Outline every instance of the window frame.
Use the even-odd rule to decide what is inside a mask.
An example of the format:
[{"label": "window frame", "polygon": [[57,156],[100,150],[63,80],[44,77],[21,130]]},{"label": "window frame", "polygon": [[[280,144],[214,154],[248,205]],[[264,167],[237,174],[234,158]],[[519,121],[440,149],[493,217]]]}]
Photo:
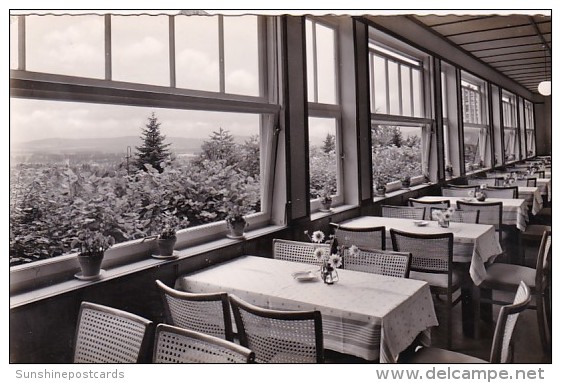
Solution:
[{"label": "window frame", "polygon": [[[260,97],[175,88],[171,86],[163,86],[45,73],[25,71],[25,39],[19,39],[19,69],[10,69],[10,97],[38,99],[62,102],[66,101],[185,110],[199,110],[211,112],[233,112],[260,115],[261,173],[261,212],[245,216],[252,229],[258,229],[272,224],[274,171],[278,141],[278,127],[281,110],[278,79],[278,48],[274,43],[277,38],[277,22],[275,17],[259,16],[259,26],[258,35],[260,50],[260,88],[262,92]],[[10,279],[21,288],[31,288],[37,284],[37,280],[52,277],[67,279],[66,275],[75,271],[77,254],[73,253],[48,259],[36,261],[29,264],[10,267]],[[129,263],[144,259],[151,251],[151,242],[140,239],[119,243],[105,253],[104,267],[111,267]],[[181,230],[177,234],[177,247],[205,243],[224,237],[228,230],[224,220]],[[25,15],[19,15],[21,25],[25,25]],[[170,27],[170,42],[172,31]]]},{"label": "window frame", "polygon": [[[488,82],[462,70],[460,83],[462,112],[462,131],[464,144],[462,150],[466,176],[475,172],[490,168],[491,164],[490,157],[491,151],[490,147],[491,131],[489,120],[488,99]],[[473,129],[479,129],[478,152],[480,157],[478,163],[467,163],[465,153],[465,146],[466,128]],[[479,112],[476,116],[475,121],[466,121],[466,112],[465,107],[466,103],[464,99],[466,93],[476,96],[477,107],[479,108]],[[484,141],[482,146],[481,141]]]},{"label": "window frame", "polygon": [[[310,101],[307,93],[306,98],[308,109],[308,118],[317,118],[334,119],[336,128],[335,131],[337,167],[337,193],[332,196],[332,207],[342,205],[345,201],[344,189],[343,184],[344,179],[343,164],[343,143],[342,120],[342,113],[340,87],[341,74],[339,70],[340,66],[339,48],[340,40],[339,36],[340,32],[339,26],[335,23],[322,17],[310,16],[306,16],[305,22],[311,21],[312,25],[312,57],[314,77],[312,81],[314,88],[314,100]],[[332,29],[334,34],[334,55],[335,63],[334,67],[335,95],[335,104],[330,104],[318,102],[318,87],[317,64],[316,38],[315,29],[316,24]],[[310,195],[310,213],[318,212],[321,207],[320,197]],[[306,51],[306,62],[304,70],[308,72],[308,53],[307,46]]]}]

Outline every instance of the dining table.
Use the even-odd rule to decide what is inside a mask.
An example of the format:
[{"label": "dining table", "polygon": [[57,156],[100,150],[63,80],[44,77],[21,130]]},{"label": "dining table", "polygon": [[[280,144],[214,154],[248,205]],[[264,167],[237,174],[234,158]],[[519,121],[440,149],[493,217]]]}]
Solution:
[{"label": "dining table", "polygon": [[[462,295],[462,326],[464,335],[476,338],[480,335],[478,326],[479,316],[479,291],[478,287],[485,279],[487,274],[485,264],[493,262],[497,256],[503,253],[499,239],[495,233],[495,229],[493,225],[451,222],[447,228],[441,227],[437,221],[422,221],[421,227],[418,220],[373,216],[363,216],[339,223],[343,227],[361,228],[385,226],[386,230],[386,243],[391,243],[390,229],[394,229],[419,234],[453,233],[453,260],[457,270],[461,272],[467,268],[467,275],[463,280],[461,291]],[[421,197],[426,200],[443,199],[443,197]],[[454,199],[454,197],[446,197],[446,199]]]},{"label": "dining table", "polygon": [[[551,202],[552,196],[552,187],[551,172],[549,172],[550,177],[539,178],[536,178],[536,186],[539,190],[541,195],[546,197],[548,202]],[[500,178],[505,178],[510,177],[510,172],[489,172],[487,177]]]},{"label": "dining table", "polygon": [[317,266],[307,264],[251,255],[246,255],[178,277],[175,287],[180,290],[196,293],[227,292],[262,308],[281,310],[317,310],[321,311],[324,342],[324,348],[360,357],[369,361],[396,362],[400,353],[408,348],[416,338],[424,344],[430,344],[430,329],[438,324],[429,285],[424,281],[380,275],[342,269],[338,270],[338,282],[331,285],[325,283],[319,278],[307,278],[301,281],[293,276],[305,270],[317,276]]},{"label": "dining table", "polygon": [[[509,225],[514,226],[521,231],[525,231],[529,219],[528,210],[528,204],[525,199],[517,198],[519,199],[501,198],[486,198],[484,202],[502,202],[503,206],[503,214],[502,221],[503,225]],[[432,196],[424,196],[418,199],[424,201],[437,201],[445,199],[450,201],[452,206],[457,206],[457,201],[461,201],[473,203],[479,202],[475,198],[465,197],[454,197]]]},{"label": "dining table", "polygon": [[543,199],[541,195],[540,191],[538,187],[524,186],[518,186],[518,197],[525,199],[528,205],[532,207],[532,214],[537,214],[543,207]]}]

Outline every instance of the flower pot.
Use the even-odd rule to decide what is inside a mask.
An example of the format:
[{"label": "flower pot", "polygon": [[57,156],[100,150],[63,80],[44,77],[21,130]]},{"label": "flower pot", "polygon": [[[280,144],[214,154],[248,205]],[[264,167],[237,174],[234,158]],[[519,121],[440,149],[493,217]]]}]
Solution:
[{"label": "flower pot", "polygon": [[401,181],[402,185],[402,187],[407,188],[409,188],[411,186],[411,182],[410,179],[405,179]]},{"label": "flower pot", "polygon": [[233,238],[239,238],[243,237],[245,228],[249,225],[248,224],[244,217],[234,220],[226,220],[227,226],[229,230],[229,236]]},{"label": "flower pot", "polygon": [[332,205],[332,201],[324,201],[326,202],[321,202],[321,211],[330,211]]},{"label": "flower pot", "polygon": [[102,261],[104,257],[104,252],[98,252],[94,253],[82,253],[78,255],[78,259],[82,272],[82,277],[94,277],[100,274],[101,267]]},{"label": "flower pot", "polygon": [[386,191],[386,187],[384,186],[380,187],[376,187],[375,192],[376,196],[380,196],[381,197],[385,196]]},{"label": "flower pot", "polygon": [[167,238],[164,239],[158,238],[157,243],[158,243],[159,255],[162,256],[172,256],[173,254],[175,243],[176,245],[177,237],[175,236]]}]

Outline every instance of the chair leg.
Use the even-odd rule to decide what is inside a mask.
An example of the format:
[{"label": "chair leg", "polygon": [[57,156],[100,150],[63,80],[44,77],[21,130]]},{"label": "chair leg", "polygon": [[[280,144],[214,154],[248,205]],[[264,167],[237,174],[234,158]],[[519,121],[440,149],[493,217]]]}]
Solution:
[{"label": "chair leg", "polygon": [[546,320],[544,316],[544,309],[545,311],[544,302],[544,297],[540,294],[536,294],[536,306],[537,316],[538,328],[542,345],[544,352],[547,352],[549,347],[549,342],[548,342],[546,329],[547,325]]},{"label": "chair leg", "polygon": [[552,324],[552,314],[550,288],[549,286],[545,288],[544,293],[544,302],[545,314],[547,322],[547,324],[550,336],[551,338]]},{"label": "chair leg", "polygon": [[452,345],[452,302],[453,300],[452,293],[448,291],[447,296],[446,316],[447,320],[447,349],[451,351]]}]

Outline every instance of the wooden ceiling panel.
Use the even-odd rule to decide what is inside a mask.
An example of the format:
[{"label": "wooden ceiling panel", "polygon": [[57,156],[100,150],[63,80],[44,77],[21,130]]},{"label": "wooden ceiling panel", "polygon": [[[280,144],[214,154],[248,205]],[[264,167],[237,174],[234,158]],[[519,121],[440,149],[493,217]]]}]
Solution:
[{"label": "wooden ceiling panel", "polygon": [[539,51],[543,52],[543,44],[540,43],[538,44],[520,45],[516,46],[512,46],[501,48],[483,50],[473,51],[471,52],[477,57],[483,59],[489,57],[494,57],[498,55],[505,55],[526,52]]},{"label": "wooden ceiling panel", "polygon": [[531,23],[528,17],[524,15],[520,15],[518,16],[496,16],[480,19],[473,19],[455,23],[436,26],[433,26],[433,29],[445,36],[456,35],[468,33],[472,33],[475,31],[479,31],[494,30],[502,28],[506,28],[529,25]]},{"label": "wooden ceiling panel", "polygon": [[484,15],[425,15],[421,16],[419,15],[415,15],[416,18],[425,24],[429,26],[436,26],[465,21],[466,20],[478,19],[488,17]]},{"label": "wooden ceiling panel", "polygon": [[543,60],[545,52],[542,48],[541,50],[526,52],[498,55],[490,56],[483,59],[488,63],[501,62],[511,60],[515,60],[531,58],[539,58]]},{"label": "wooden ceiling panel", "polygon": [[483,42],[478,42],[470,43],[462,45],[462,49],[463,48],[469,51],[475,51],[489,49],[509,47],[521,45],[536,44],[541,44],[541,40],[537,35],[533,35],[533,36],[513,38],[509,38],[494,40]]},{"label": "wooden ceiling panel", "polygon": [[536,35],[533,25],[526,25],[512,28],[506,28],[489,31],[475,31],[472,33],[459,35],[450,37],[450,40],[459,45],[483,41],[495,40],[504,38],[523,37]]},{"label": "wooden ceiling panel", "polygon": [[545,60],[541,56],[540,58],[522,59],[505,61],[503,62],[494,62],[496,63],[488,62],[488,63],[494,67],[498,68],[515,66],[519,65],[530,64],[540,64],[544,65],[544,62],[548,65],[550,65],[552,61],[548,60],[543,61]]}]

